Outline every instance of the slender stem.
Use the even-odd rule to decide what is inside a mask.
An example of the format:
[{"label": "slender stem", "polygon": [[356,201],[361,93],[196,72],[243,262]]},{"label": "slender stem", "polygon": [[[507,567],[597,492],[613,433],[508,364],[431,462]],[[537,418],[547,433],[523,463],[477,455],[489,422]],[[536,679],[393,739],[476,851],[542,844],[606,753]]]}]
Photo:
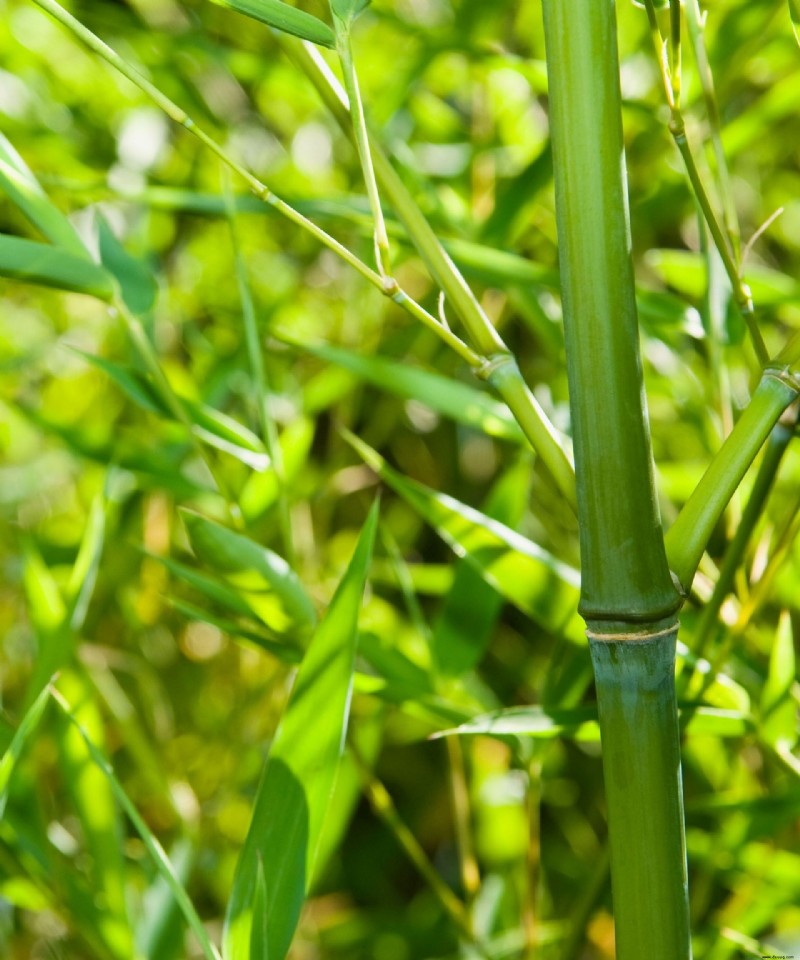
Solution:
[{"label": "slender stem", "polygon": [[228,513],[235,525],[241,527],[242,519],[237,503],[228,485],[217,469],[211,456],[195,434],[195,427],[182,402],[173,389],[159,361],[154,348],[139,318],[129,309],[120,295],[115,293],[112,303],[112,310],[122,319],[133,347],[144,364],[162,401],[175,419],[184,427],[195,450],[205,465],[212,481],[225,502]]},{"label": "slender stem", "polygon": [[445,741],[449,759],[451,795],[456,838],[457,842],[462,886],[464,890],[467,911],[469,916],[473,904],[480,890],[480,873],[472,838],[469,796],[464,755],[461,738],[457,737],[446,737]]},{"label": "slender stem", "polygon": [[465,906],[444,882],[428,858],[421,846],[400,816],[389,793],[381,782],[373,774],[353,749],[353,755],[361,777],[366,796],[374,812],[390,831],[428,885],[447,914],[466,939],[472,943],[475,939]]},{"label": "slender stem", "polygon": [[173,120],[195,136],[225,164],[246,182],[251,191],[260,199],[307,232],[358,272],[370,283],[417,319],[422,321],[474,368],[480,366],[483,361],[463,342],[399,288],[396,282],[388,283],[357,256],[325,231],[271,191],[265,184],[228,154],[222,146],[200,128],[185,111],[164,95],[161,91],[54,0],[31,0],[66,27],[88,47],[133,83],[148,96]]},{"label": "slender stem", "polygon": [[783,457],[794,434],[797,417],[797,406],[792,405],[771,432],[747,505],[724,557],[712,595],[704,608],[696,631],[693,652],[697,658],[704,656],[706,645],[724,601],[732,587],[735,574],[738,570],[756,525],[761,517]]},{"label": "slender stem", "polygon": [[492,356],[479,374],[491,384],[508,406],[530,443],[554,478],[559,489],[572,509],[577,512],[577,502],[574,479],[574,467],[555,428],[546,416],[521,375],[515,358],[511,353],[505,352]]},{"label": "slender stem", "polygon": [[[461,320],[477,350],[484,355],[484,362],[498,356],[511,356],[510,352],[491,323],[459,270],[441,243],[380,145],[371,138],[371,154],[377,181],[404,227],[409,238],[444,294],[448,303]],[[502,395],[534,448],[551,473],[558,488],[570,504],[575,504],[574,471],[555,430],[533,397],[516,365],[509,365],[506,371]],[[353,136],[347,97],[317,49],[285,35],[276,38],[295,64],[304,72],[343,131]]]},{"label": "slender stem", "polygon": [[228,216],[236,275],[241,303],[247,353],[252,375],[254,396],[259,428],[275,474],[278,490],[278,510],[282,537],[287,560],[293,568],[296,564],[296,555],[294,547],[283,455],[276,426],[268,408],[268,402],[270,393],[260,344],[254,303],[247,275],[247,268],[241,249],[229,176],[225,176],[224,194]]},{"label": "slender stem", "polygon": [[364,109],[359,87],[358,79],[352,54],[350,27],[334,15],[336,38],[336,48],[341,66],[348,98],[351,108],[353,131],[374,224],[374,236],[376,259],[379,272],[386,279],[390,278],[389,242],[383,215],[371,154]]},{"label": "slender stem", "polygon": [[784,411],[800,393],[800,386],[791,370],[770,369],[766,371],[748,406],[720,450],[714,458],[665,538],[670,567],[685,593],[689,590],[697,566],[715,527],[737,487],[772,429]]},{"label": "slender stem", "polygon": [[704,24],[698,0],[684,0],[687,29],[698,71],[709,123],[711,142],[715,159],[719,194],[721,198],[725,227],[737,257],[739,253],[739,240],[740,234],[737,214],[730,183],[730,176],[722,143],[721,124],[712,74],[704,41]]},{"label": "slender stem", "polygon": [[[736,246],[717,218],[701,177],[687,137],[684,117],[681,110],[679,98],[680,82],[673,77],[664,50],[664,42],[660,30],[653,0],[645,0],[651,32],[666,98],[670,111],[669,130],[682,157],[693,192],[719,252],[733,288],[735,300],[748,328],[759,364],[763,368],[769,361],[769,355],[758,327],[751,293],[741,274],[741,265],[737,259]],[[680,5],[671,0],[672,21],[674,30],[674,9]]]}]

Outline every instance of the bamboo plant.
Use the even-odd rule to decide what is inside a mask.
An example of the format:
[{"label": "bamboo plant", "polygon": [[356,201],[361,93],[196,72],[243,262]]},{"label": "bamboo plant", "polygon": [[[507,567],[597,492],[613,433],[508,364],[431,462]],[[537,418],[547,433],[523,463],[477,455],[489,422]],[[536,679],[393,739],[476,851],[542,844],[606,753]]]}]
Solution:
[{"label": "bamboo plant", "polygon": [[[220,195],[193,198],[199,209],[228,221],[255,431],[183,391],[152,330],[156,288],[98,218],[98,255],[54,204],[12,143],[0,137],[0,186],[12,206],[46,241],[0,236],[0,273],[16,281],[76,292],[101,302],[124,331],[136,366],[88,357],[133,402],[180,437],[183,474],[160,468],[193,567],[147,545],[146,560],[201,596],[209,609],[178,599],[178,612],[259,650],[296,676],[272,731],[259,782],[248,784],[252,810],[221,906],[220,936],[210,933],[186,889],[190,864],[179,844],[168,854],[108,760],[100,705],[111,712],[135,755],[151,761],[106,653],[83,654],[82,636],[122,483],[111,460],[69,574],[53,574],[33,542],[24,545],[24,588],[40,655],[25,689],[21,719],[0,763],[0,821],[12,792],[12,775],[55,704],[58,746],[96,866],[97,901],[81,917],[90,951],[117,960],[160,955],[161,923],[181,933],[178,915],[206,960],[281,960],[289,954],[303,908],[355,808],[359,789],[426,886],[465,955],[485,958],[509,955],[481,924],[487,909],[472,821],[469,756],[459,737],[498,736],[525,771],[530,842],[524,852],[516,956],[534,959],[547,938],[537,897],[547,740],[594,724],[594,706],[582,702],[590,682],[586,638],[596,690],[610,850],[602,855],[565,935],[560,960],[578,958],[591,913],[604,891],[609,861],[617,960],[689,960],[692,955],[681,749],[722,671],[730,643],[745,634],[797,529],[792,516],[759,588],[749,593],[721,648],[719,619],[788,451],[797,421],[800,345],[792,339],[771,358],[743,266],[751,243],[742,248],[698,3],[644,4],[674,141],[696,209],[706,262],[720,269],[730,301],[749,332],[752,399],[735,419],[718,349],[710,361],[726,437],[666,531],[661,520],[644,379],[630,221],[615,0],[542,0],[560,280],[521,258],[442,237],[370,127],[354,40],[364,0],[330,0],[326,20],[280,0],[217,0],[227,12],[263,22],[352,144],[366,204],[360,222],[372,245],[363,256],[314,215],[325,207],[282,198],[163,89],[57,0],[30,0],[213,156],[224,170]],[[280,331],[281,350],[295,349],[484,434],[515,444],[526,453],[492,490],[483,512],[404,475],[357,435],[341,430],[350,452],[460,556],[447,598],[431,623],[403,550],[374,500],[344,565],[311,586],[310,508],[298,512],[295,483],[310,455],[312,436],[279,425],[239,217],[241,210],[276,213],[416,324],[475,379],[470,384]],[[387,712],[396,708],[435,737],[445,737],[460,892],[444,881],[377,774],[376,763]],[[542,280],[561,293],[571,439],[556,427],[522,372],[520,361],[464,274],[489,262],[512,289]],[[504,710],[473,674],[498,623],[506,600],[559,644],[538,705]],[[789,617],[783,614],[761,706],[760,746],[796,777],[800,770],[792,749],[793,660]],[[162,906],[157,920],[134,931],[126,910],[123,853],[113,844],[124,812],[150,860]],[[577,522],[581,570],[515,530],[527,508],[532,460],[565,528]],[[721,215],[686,127],[680,81],[684,17],[709,115]],[[403,648],[359,625],[378,543],[397,592],[415,640]],[[706,552],[745,476],[765,445],[756,480],[719,570]],[[0,838],[41,886],[45,856],[10,817]],[[427,271],[437,308],[404,284],[403,257],[412,248]],[[679,661],[679,614],[689,598],[706,604]],[[170,818],[189,820],[162,781],[153,787]],[[329,484],[369,485],[359,467]],[[274,507],[276,551],[263,517]],[[191,847],[195,826],[187,822],[180,838]],[[421,642],[427,651],[424,670],[415,659]]]}]

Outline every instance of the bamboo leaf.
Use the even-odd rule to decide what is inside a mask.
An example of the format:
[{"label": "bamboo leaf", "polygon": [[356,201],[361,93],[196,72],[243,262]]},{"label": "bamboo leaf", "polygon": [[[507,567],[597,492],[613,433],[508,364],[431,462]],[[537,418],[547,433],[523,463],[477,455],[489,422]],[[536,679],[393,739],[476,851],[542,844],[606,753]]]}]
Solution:
[{"label": "bamboo leaf", "polygon": [[555,558],[540,547],[501,523],[445,494],[433,490],[394,471],[379,454],[350,433],[347,439],[367,464],[427,522],[435,529],[459,557],[463,557],[498,593],[543,626],[576,642],[583,642],[584,627],[576,612],[579,583],[578,572]]},{"label": "bamboo leaf", "polygon": [[84,257],[49,245],[6,235],[0,235],[0,276],[44,286],[82,293],[107,301],[113,297],[113,280],[106,271]]},{"label": "bamboo leaf", "polygon": [[9,787],[12,774],[26,744],[39,725],[49,700],[49,691],[45,688],[33,701],[23,717],[11,741],[0,760],[0,821],[2,821],[7,801]]},{"label": "bamboo leaf", "polygon": [[282,557],[253,541],[195,513],[182,509],[182,514],[192,548],[200,561],[222,575],[226,582],[236,590],[245,601],[269,627],[279,633],[307,633],[317,621],[314,606],[299,579]]},{"label": "bamboo leaf", "polygon": [[488,394],[468,385],[395,360],[362,354],[329,345],[310,346],[291,339],[291,344],[327,362],[336,364],[376,387],[404,399],[420,402],[432,410],[491,436],[524,444],[524,436],[506,406]]},{"label": "bamboo leaf", "polygon": [[109,762],[77,719],[69,702],[58,691],[51,689],[51,694],[60,708],[69,719],[82,738],[92,762],[99,768],[107,779],[118,801],[136,830],[153,860],[159,873],[171,891],[190,927],[196,937],[207,960],[221,960],[219,953],[210,940],[207,932],[195,909],[187,892],[160,843],[139,813],[117,778]]},{"label": "bamboo leaf", "polygon": [[[441,672],[448,676],[459,676],[473,668],[479,661],[487,648],[503,604],[503,598],[465,558],[456,564],[454,581],[434,623],[431,644],[434,660]],[[530,483],[530,463],[526,460],[520,460],[519,464],[500,479],[491,492],[486,504],[487,517],[507,524],[513,529],[520,521],[526,508]]]},{"label": "bamboo leaf", "polygon": [[280,0],[213,0],[217,4],[257,20],[281,31],[329,48],[334,47],[335,41],[333,32],[329,26],[317,18]]},{"label": "bamboo leaf", "polygon": [[0,188],[21,211],[41,232],[45,237],[62,250],[85,261],[89,259],[86,247],[67,218],[49,199],[25,162],[7,138],[0,131]]},{"label": "bamboo leaf", "polygon": [[270,653],[283,662],[295,664],[301,660],[301,652],[298,648],[273,640],[268,636],[243,626],[233,621],[217,616],[195,605],[174,597],[166,597],[167,602],[175,609],[188,619],[211,624],[235,639],[244,639]]},{"label": "bamboo leaf", "polygon": [[[132,934],[127,913],[125,865],[122,853],[122,829],[112,788],[100,770],[93,764],[84,739],[72,724],[59,714],[57,742],[59,761],[65,783],[81,825],[87,851],[91,857],[91,885],[103,907],[98,909],[95,923],[97,930],[115,957],[125,960],[132,954]],[[73,703],[74,717],[99,751],[105,750],[105,730],[102,716],[91,688],[86,679],[73,670],[63,672],[58,681],[59,690]]]},{"label": "bamboo leaf", "polygon": [[793,31],[798,44],[800,44],[800,2],[797,0],[788,0],[789,11],[792,24]]},{"label": "bamboo leaf", "polygon": [[147,314],[155,304],[158,288],[157,282],[144,263],[134,257],[127,251],[116,237],[103,217],[98,215],[97,220],[100,259],[102,264],[117,280],[122,298],[130,310],[137,315]]},{"label": "bamboo leaf", "polygon": [[[154,881],[144,894],[140,922],[137,927],[137,946],[141,956],[161,960],[177,960],[184,952],[184,935],[185,923],[172,891],[161,874],[157,874]],[[183,837],[171,849],[169,855],[177,879],[185,886],[188,881],[194,857],[194,852],[191,842]]]},{"label": "bamboo leaf", "polygon": [[371,0],[329,0],[332,14],[348,26],[364,11],[369,4]]},{"label": "bamboo leaf", "polygon": [[[270,461],[263,444],[256,435],[232,418],[206,405],[194,403],[183,399],[182,401],[193,424],[193,432],[206,443],[229,454],[259,472],[265,471],[269,466]],[[135,403],[146,411],[171,419],[174,417],[146,376],[134,368],[82,351],[77,351],[89,362],[108,375],[121,390]]]},{"label": "bamboo leaf", "polygon": [[768,672],[761,699],[762,735],[766,741],[775,747],[793,747],[797,740],[797,708],[791,690],[795,677],[796,668],[792,624],[788,611],[784,611],[781,616],[770,656]]},{"label": "bamboo leaf", "polygon": [[[596,704],[566,709],[535,706],[512,708],[481,715],[457,727],[435,733],[431,740],[453,735],[480,735],[498,737],[521,736],[537,739],[551,739],[562,736],[585,742],[599,742],[600,736]],[[681,709],[681,714],[687,716],[687,732],[692,735],[711,735],[723,737],[741,737],[752,731],[753,723],[748,715],[737,711],[706,707],[687,706]]]},{"label": "bamboo leaf", "polygon": [[[303,660],[290,699],[274,739],[258,791],[251,825],[239,860],[226,916],[224,947],[225,960],[248,960],[255,917],[266,901],[267,944],[270,960],[283,960],[290,944],[313,870],[325,815],[333,790],[347,726],[355,656],[358,616],[370,561],[377,520],[377,503],[368,517],[349,566]],[[258,892],[258,868],[263,858],[265,895]]]}]

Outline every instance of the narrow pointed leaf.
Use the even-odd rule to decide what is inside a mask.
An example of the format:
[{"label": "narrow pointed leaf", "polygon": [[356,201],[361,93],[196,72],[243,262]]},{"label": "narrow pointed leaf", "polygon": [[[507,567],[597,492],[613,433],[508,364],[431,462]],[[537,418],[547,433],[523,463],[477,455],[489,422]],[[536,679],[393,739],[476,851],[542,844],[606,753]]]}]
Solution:
[{"label": "narrow pointed leaf", "polygon": [[[266,901],[267,946],[270,960],[284,960],[292,939],[313,870],[325,816],[333,790],[347,726],[353,677],[358,617],[371,556],[377,522],[377,503],[368,517],[349,566],[303,660],[290,699],[274,739],[258,791],[251,825],[239,860],[226,916],[224,948],[225,960],[249,960],[255,918]],[[265,892],[258,892],[258,869],[263,860]]]},{"label": "narrow pointed leaf", "polygon": [[488,394],[468,385],[434,373],[383,357],[369,356],[329,345],[309,346],[290,341],[296,346],[327,362],[336,364],[376,387],[401,398],[421,403],[435,412],[494,437],[524,444],[524,436],[506,406]]},{"label": "narrow pointed leaf", "polygon": [[38,229],[55,246],[87,262],[89,257],[85,246],[66,216],[52,203],[25,162],[7,138],[0,132],[0,189]]},{"label": "narrow pointed leaf", "polygon": [[[436,733],[431,740],[453,735],[478,735],[498,737],[521,736],[542,739],[565,737],[586,742],[599,742],[600,736],[596,704],[566,709],[537,706],[511,708],[479,716],[457,727]],[[723,737],[741,737],[751,732],[753,725],[749,716],[738,711],[706,707],[687,706],[681,709],[681,715],[687,717],[687,732],[691,735],[713,735]]]},{"label": "narrow pointed leaf", "polygon": [[329,26],[317,18],[280,0],[213,0],[218,4],[266,24],[278,30],[329,48],[334,47],[335,41],[333,32]]},{"label": "narrow pointed leaf", "polygon": [[113,280],[106,271],[89,260],[53,246],[6,235],[0,235],[0,276],[44,286],[91,295],[105,301],[111,300],[113,293]]},{"label": "narrow pointed leaf", "polygon": [[0,821],[2,820],[7,800],[9,786],[12,774],[26,744],[39,725],[49,700],[49,691],[45,688],[33,701],[23,717],[11,741],[0,760]]},{"label": "narrow pointed leaf", "polygon": [[[433,656],[439,670],[447,676],[459,676],[473,668],[480,660],[487,648],[503,605],[503,598],[465,558],[457,562],[453,585],[447,595],[434,624],[431,642]],[[503,476],[491,491],[486,506],[486,516],[514,527],[520,522],[526,508],[529,490],[530,463],[521,460],[518,465]]]},{"label": "narrow pointed leaf", "polygon": [[[81,825],[86,850],[91,857],[89,874],[92,887],[102,908],[98,910],[95,924],[98,932],[110,949],[112,955],[123,960],[131,956],[133,938],[127,913],[125,863],[123,856],[123,830],[113,790],[101,771],[92,762],[84,739],[64,717],[60,715],[57,730],[58,756],[64,782]],[[100,751],[105,750],[105,732],[104,723],[93,691],[87,680],[71,668],[59,677],[58,688],[72,701],[75,717],[85,733]]]},{"label": "narrow pointed leaf", "polygon": [[185,888],[163,848],[142,817],[118,780],[110,764],[101,750],[96,746],[87,732],[77,719],[71,706],[61,694],[56,691],[51,691],[51,695],[83,739],[92,762],[100,769],[107,779],[117,800],[133,825],[154,862],[159,873],[171,891],[189,926],[195,935],[207,960],[221,960],[219,953],[212,943],[204,926],[197,913]]},{"label": "narrow pointed leaf", "polygon": [[767,742],[776,747],[793,747],[798,738],[797,707],[790,691],[795,680],[795,657],[792,624],[788,612],[784,611],[780,619],[770,657],[767,677],[761,697],[762,735]]},{"label": "narrow pointed leaf", "polygon": [[583,625],[576,612],[580,576],[575,569],[559,561],[536,544],[497,521],[447,495],[431,489],[396,472],[371,447],[349,434],[348,440],[367,464],[427,522],[432,526],[457,554],[471,564],[496,591],[545,628],[582,643]]},{"label": "narrow pointed leaf", "polygon": [[800,2],[797,0],[788,0],[789,12],[794,34],[799,45],[800,43]]},{"label": "narrow pointed leaf", "polygon": [[121,296],[131,312],[140,316],[148,313],[155,304],[158,288],[157,282],[150,271],[144,263],[131,255],[118,240],[103,217],[98,216],[97,220],[100,260],[105,269],[115,277],[119,285]]},{"label": "narrow pointed leaf", "polygon": [[190,511],[181,510],[193,551],[201,562],[223,576],[226,582],[235,589],[269,627],[279,633],[306,633],[317,622],[314,606],[298,577],[283,558],[246,537]]},{"label": "narrow pointed leaf", "polygon": [[[269,467],[270,461],[263,444],[256,435],[232,418],[206,405],[194,403],[183,399],[183,403],[193,424],[193,432],[206,443],[229,454],[258,472],[262,472]],[[172,420],[172,413],[145,375],[136,369],[93,354],[77,351],[89,362],[108,375],[114,382],[130,399],[144,410]]]}]

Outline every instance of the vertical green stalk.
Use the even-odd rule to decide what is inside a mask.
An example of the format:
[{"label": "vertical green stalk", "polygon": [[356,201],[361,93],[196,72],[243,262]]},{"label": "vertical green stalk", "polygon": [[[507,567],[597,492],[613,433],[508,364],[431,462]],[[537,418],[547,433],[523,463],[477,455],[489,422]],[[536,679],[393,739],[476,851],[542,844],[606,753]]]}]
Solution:
[{"label": "vertical green stalk", "polygon": [[609,822],[612,879],[618,960],[688,960],[691,956],[677,714],[674,689],[675,644],[680,597],[670,574],[654,489],[652,459],[639,346],[627,202],[614,0],[544,0],[544,8],[562,293],[575,456],[582,565],[581,611],[587,623],[597,688]]},{"label": "vertical green stalk", "polygon": [[680,756],[677,713],[674,686],[676,628],[648,640],[591,641],[603,743],[603,764],[608,810],[611,856],[612,888],[618,960],[682,960],[691,956]]}]

